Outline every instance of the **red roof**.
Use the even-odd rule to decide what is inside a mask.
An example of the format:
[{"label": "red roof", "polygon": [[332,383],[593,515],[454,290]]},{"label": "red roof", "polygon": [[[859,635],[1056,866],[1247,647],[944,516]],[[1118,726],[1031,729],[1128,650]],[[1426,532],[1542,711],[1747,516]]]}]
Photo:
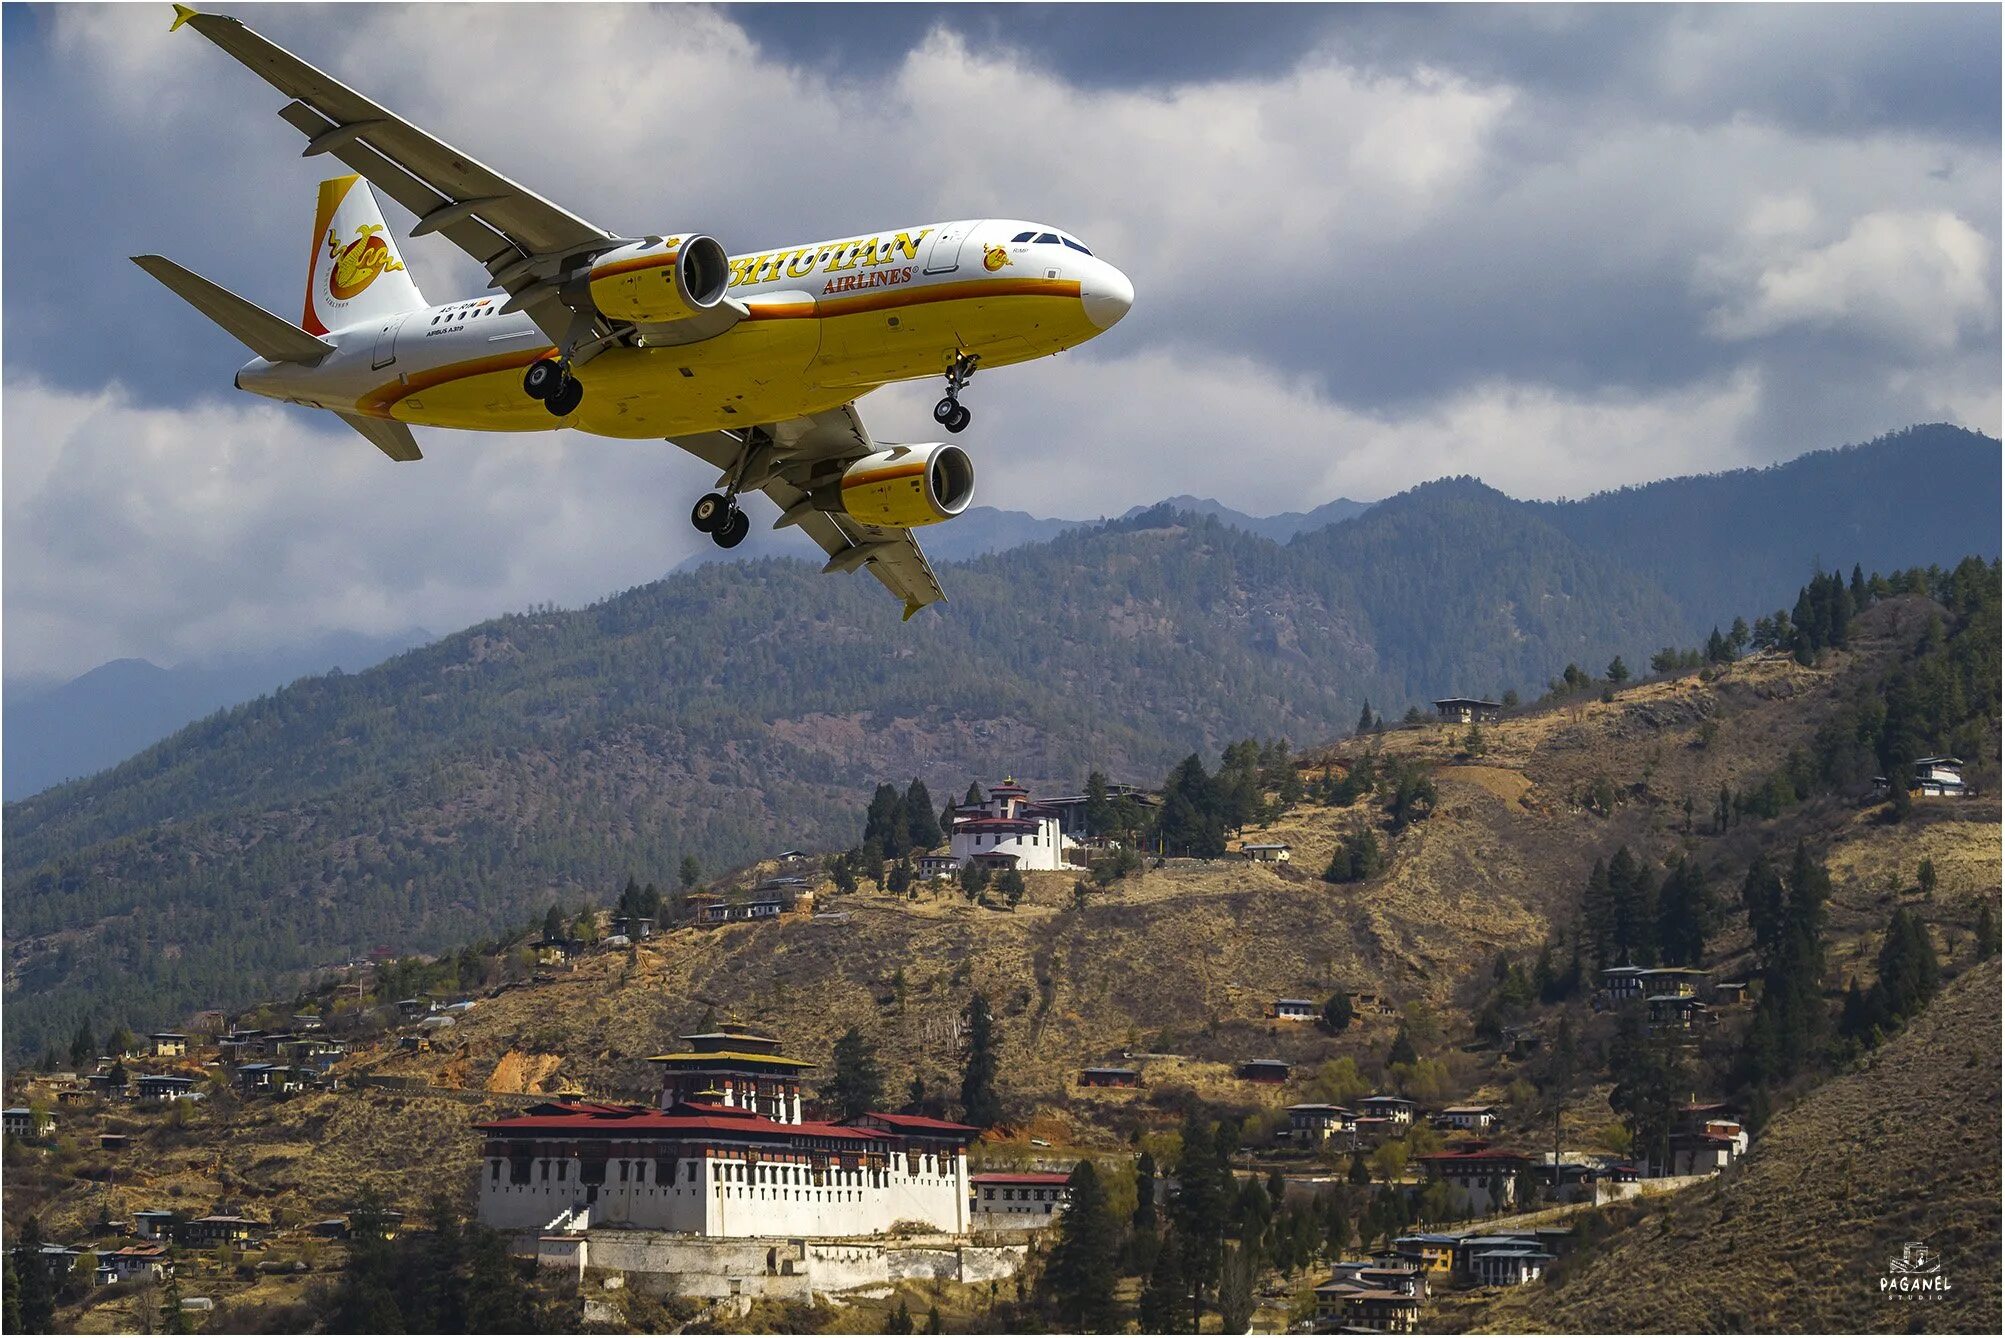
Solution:
[{"label": "red roof", "polygon": [[969,1176],[971,1185],[1062,1185],[1069,1183],[1070,1176],[1062,1173],[980,1173]]},{"label": "red roof", "polygon": [[1426,1155],[1418,1159],[1424,1162],[1458,1162],[1471,1163],[1491,1161],[1510,1161],[1529,1162],[1529,1157],[1512,1149],[1483,1147],[1448,1151]]},{"label": "red roof", "polygon": [[867,1112],[863,1118],[879,1121],[894,1129],[909,1129],[915,1131],[927,1131],[974,1134],[981,1132],[976,1127],[918,1115],[878,1112]]}]

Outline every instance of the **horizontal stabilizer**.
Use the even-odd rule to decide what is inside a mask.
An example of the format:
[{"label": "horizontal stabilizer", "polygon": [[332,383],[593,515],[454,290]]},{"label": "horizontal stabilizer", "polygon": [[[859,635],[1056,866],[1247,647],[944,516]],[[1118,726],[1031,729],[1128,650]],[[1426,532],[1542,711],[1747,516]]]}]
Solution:
[{"label": "horizontal stabilizer", "polygon": [[159,255],[132,256],[132,261],[261,357],[273,362],[315,364],[333,350],[333,345]]},{"label": "horizontal stabilizer", "polygon": [[394,420],[373,418],[336,411],[336,415],[395,461],[408,462],[422,459],[422,454],[410,429],[406,424]]}]

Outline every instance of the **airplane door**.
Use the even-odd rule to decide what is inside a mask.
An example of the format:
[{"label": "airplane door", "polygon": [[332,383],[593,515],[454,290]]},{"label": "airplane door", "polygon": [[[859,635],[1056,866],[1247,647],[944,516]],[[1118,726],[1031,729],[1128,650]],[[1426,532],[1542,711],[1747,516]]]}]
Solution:
[{"label": "airplane door", "polygon": [[410,314],[407,312],[386,320],[381,327],[375,343],[372,368],[379,370],[389,366],[395,361],[395,342],[398,331]]},{"label": "airplane door", "polygon": [[926,274],[950,273],[959,267],[962,246],[967,237],[980,224],[973,222],[959,222],[946,225],[934,234],[924,268]]}]

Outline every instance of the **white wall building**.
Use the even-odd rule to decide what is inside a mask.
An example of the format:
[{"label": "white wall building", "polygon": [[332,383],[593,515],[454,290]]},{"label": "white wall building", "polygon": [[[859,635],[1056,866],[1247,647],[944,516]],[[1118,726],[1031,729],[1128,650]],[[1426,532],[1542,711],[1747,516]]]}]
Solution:
[{"label": "white wall building", "polygon": [[977,861],[1029,871],[1079,868],[1067,859],[1067,839],[1062,832],[1062,813],[1034,802],[1024,788],[1008,780],[993,789],[981,805],[956,807],[950,843],[951,859],[955,869]]},{"label": "white wall building", "polygon": [[871,1113],[852,1123],[782,1123],[738,1107],[684,1101],[671,1109],[554,1101],[481,1127],[486,1138],[479,1194],[479,1219],[485,1226],[506,1231],[540,1231],[580,1210],[591,1225],[719,1237],[840,1237],[882,1235],[898,1224],[917,1224],[939,1232],[964,1233],[969,1229],[969,1187],[964,1152],[977,1129],[919,1117]]}]

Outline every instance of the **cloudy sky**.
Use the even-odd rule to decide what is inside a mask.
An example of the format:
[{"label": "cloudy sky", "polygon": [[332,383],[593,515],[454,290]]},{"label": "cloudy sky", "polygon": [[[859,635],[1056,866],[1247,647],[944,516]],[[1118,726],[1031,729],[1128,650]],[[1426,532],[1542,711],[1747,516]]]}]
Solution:
[{"label": "cloudy sky", "polygon": [[[933,219],[994,214],[1048,219],[1070,228],[1134,278],[1136,310],[1100,341],[1042,363],[984,375],[970,391],[982,502],[1049,515],[1089,518],[1182,492],[1265,513],[1471,472],[1518,496],[1570,496],[1673,474],[1767,463],[1929,419],[1999,432],[2000,13],[1992,6],[1408,7],[341,7],[244,5],[231,13],[490,164],[617,233],[707,230],[737,252]],[[73,673],[120,654],[168,663],[221,650],[267,649],[329,630],[444,629],[544,600],[573,605],[655,577],[698,547],[686,510],[709,478],[666,444],[421,432],[426,462],[395,466],[330,418],[241,396],[229,382],[246,353],[122,259],[156,249],[286,315],[297,309],[319,161],[303,161],[274,91],[191,32],[167,35],[167,6],[8,6],[4,9],[4,669],[10,680]],[[932,383],[876,392],[863,405],[880,437],[929,440]],[[405,246],[412,271],[434,301],[478,289],[471,264],[433,237]]]}]

